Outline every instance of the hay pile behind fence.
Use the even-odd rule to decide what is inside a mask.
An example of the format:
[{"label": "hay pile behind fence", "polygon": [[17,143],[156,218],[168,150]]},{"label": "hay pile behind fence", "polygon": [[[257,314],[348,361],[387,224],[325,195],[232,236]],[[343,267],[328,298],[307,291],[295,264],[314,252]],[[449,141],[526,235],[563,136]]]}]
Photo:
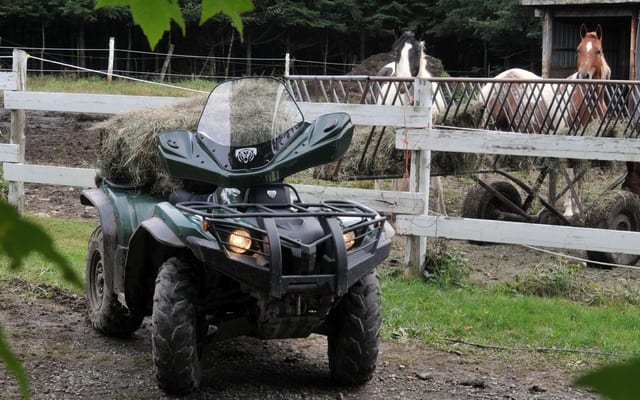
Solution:
[{"label": "hay pile behind fence", "polygon": [[[329,180],[338,180],[356,176],[363,177],[400,176],[404,175],[407,164],[409,153],[395,147],[395,128],[377,126],[372,135],[372,127],[362,126],[356,126],[351,144],[345,156],[337,162],[318,167],[314,171],[314,178]],[[432,174],[445,175],[451,175],[475,172],[488,159],[478,154],[451,152],[433,152],[431,162]],[[468,107],[457,109],[447,115],[446,122],[442,118],[442,114],[435,122],[436,124],[463,128],[480,128],[482,121],[483,104],[475,102]]]},{"label": "hay pile behind fence", "polygon": [[206,100],[206,96],[195,96],[173,105],[154,108],[147,108],[119,114],[93,127],[101,132],[102,142],[100,166],[103,176],[115,182],[141,187],[155,194],[164,193],[179,185],[167,175],[157,144],[157,134],[167,130],[182,129],[195,130],[201,112]]}]

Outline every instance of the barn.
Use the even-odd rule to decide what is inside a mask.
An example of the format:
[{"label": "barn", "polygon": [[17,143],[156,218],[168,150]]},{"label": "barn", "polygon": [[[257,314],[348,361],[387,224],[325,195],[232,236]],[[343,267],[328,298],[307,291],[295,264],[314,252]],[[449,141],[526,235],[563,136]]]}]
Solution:
[{"label": "barn", "polygon": [[607,0],[521,0],[521,5],[535,8],[535,14],[542,19],[543,28],[542,51],[542,76],[546,78],[563,78],[575,72],[575,52],[579,39],[580,25],[584,23],[591,32],[599,23],[603,30],[603,49],[608,63],[612,70],[612,79],[629,80],[636,80],[640,75],[640,54],[635,50],[639,40],[638,33],[638,21],[640,10],[640,1]]}]

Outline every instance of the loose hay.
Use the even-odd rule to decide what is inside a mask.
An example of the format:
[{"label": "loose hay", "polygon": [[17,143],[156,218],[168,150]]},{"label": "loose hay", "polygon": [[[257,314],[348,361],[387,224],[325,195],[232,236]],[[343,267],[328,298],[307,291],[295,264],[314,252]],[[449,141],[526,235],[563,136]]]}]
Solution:
[{"label": "loose hay", "polygon": [[103,139],[100,166],[104,177],[115,182],[141,187],[154,194],[162,194],[181,186],[178,182],[167,175],[157,144],[157,135],[161,132],[168,130],[182,129],[195,130],[201,112],[206,100],[206,96],[195,96],[174,105],[155,108],[147,108],[119,114],[97,125],[93,128],[99,130]]},{"label": "loose hay", "polygon": [[[391,176],[403,176],[408,161],[409,153],[395,147],[395,127],[376,127],[372,135],[372,127],[356,126],[351,144],[345,156],[338,162],[319,167],[314,170],[314,177],[319,179],[336,180],[351,176],[370,177]],[[451,152],[433,152],[431,163],[432,173],[440,175],[451,175],[475,172],[487,158],[479,154]],[[457,110],[457,114],[450,111],[444,124],[451,127],[477,128],[481,126],[483,109],[481,102],[475,102],[464,109]],[[435,124],[443,124],[442,119],[438,119]]]}]

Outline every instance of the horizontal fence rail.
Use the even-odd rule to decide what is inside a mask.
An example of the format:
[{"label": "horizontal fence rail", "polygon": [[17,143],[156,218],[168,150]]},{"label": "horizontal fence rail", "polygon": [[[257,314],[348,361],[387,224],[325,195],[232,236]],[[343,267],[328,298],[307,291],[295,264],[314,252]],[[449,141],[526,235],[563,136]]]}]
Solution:
[{"label": "horizontal fence rail", "polygon": [[[640,147],[632,140],[638,136],[638,83],[621,81],[591,82],[556,80],[525,81],[437,78],[427,81],[416,79],[398,79],[358,76],[289,76],[286,81],[308,120],[327,112],[349,112],[357,125],[395,127],[395,146],[411,152],[410,192],[383,191],[303,185],[295,185],[302,195],[311,199],[340,198],[354,199],[379,211],[397,214],[398,233],[410,235],[407,260],[419,267],[424,259],[426,242],[415,243],[414,239],[428,236],[569,248],[640,253],[640,233],[611,231],[587,228],[506,222],[435,216],[428,214],[429,179],[431,151],[462,152],[630,161],[640,161]],[[17,112],[27,109],[75,112],[115,113],[135,108],[176,103],[180,98],[136,98],[132,96],[53,94],[33,93],[4,88],[5,107]],[[74,186],[91,186],[96,171],[90,169],[29,165],[24,162],[16,144],[0,144],[0,161],[4,161],[4,178],[11,181],[33,182]],[[559,114],[591,109],[597,129],[573,129]],[[551,88],[559,99],[544,100],[547,115],[528,109],[542,102],[543,97]],[[570,105],[567,100],[573,93],[579,93],[587,100],[585,105]],[[501,114],[517,120],[509,125],[499,126]],[[602,102],[588,99],[590,93],[603,94]],[[7,82],[10,89],[13,79],[0,73],[0,82]],[[520,93],[515,100],[506,96],[510,92]],[[513,132],[536,133],[541,135],[524,135]],[[611,126],[617,127],[614,135],[610,134]],[[499,110],[495,116],[489,110]],[[437,127],[431,130],[432,120]]]}]

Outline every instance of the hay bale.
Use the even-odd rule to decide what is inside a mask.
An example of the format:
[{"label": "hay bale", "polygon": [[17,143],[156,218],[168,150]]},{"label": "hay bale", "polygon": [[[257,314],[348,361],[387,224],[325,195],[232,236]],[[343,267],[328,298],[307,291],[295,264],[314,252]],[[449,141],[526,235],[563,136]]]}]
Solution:
[{"label": "hay bale", "polygon": [[99,130],[103,139],[100,164],[103,176],[115,182],[141,187],[154,194],[163,194],[178,187],[179,183],[167,175],[157,144],[157,137],[159,133],[168,130],[182,129],[195,130],[207,96],[195,96],[174,105],[155,108],[147,108],[119,114],[94,126],[93,129]]}]

